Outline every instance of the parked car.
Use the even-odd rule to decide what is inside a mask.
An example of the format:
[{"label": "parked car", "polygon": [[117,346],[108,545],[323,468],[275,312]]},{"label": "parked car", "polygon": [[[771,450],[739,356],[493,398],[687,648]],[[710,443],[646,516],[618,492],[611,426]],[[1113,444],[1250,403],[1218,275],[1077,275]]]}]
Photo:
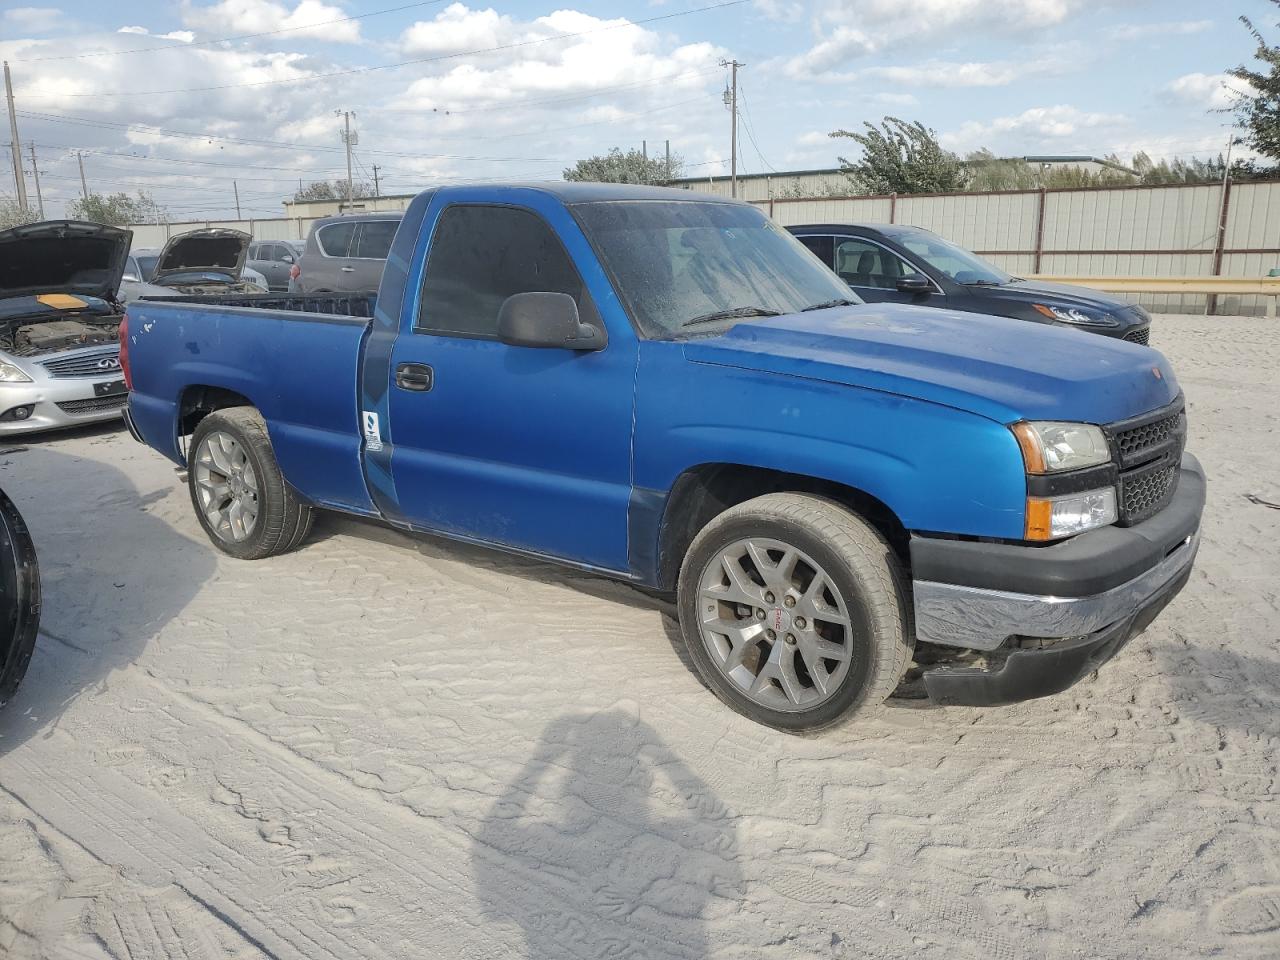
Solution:
[{"label": "parked car", "polygon": [[[214,545],[234,557],[258,559],[298,547],[319,508],[379,518],[395,526],[517,551],[676,594],[684,645],[709,688],[742,714],[786,730],[818,729],[881,703],[903,678],[917,641],[935,645],[923,667],[923,686],[937,702],[990,705],[1056,693],[1095,670],[1152,620],[1186,582],[1197,550],[1205,486],[1200,464],[1186,453],[1183,399],[1169,362],[1152,349],[999,318],[886,304],[851,304],[849,288],[758,210],[736,201],[676,190],[614,184],[443,187],[417,196],[400,225],[371,319],[334,316],[335,305],[368,313],[369,296],[277,297],[269,310],[227,298],[133,304],[122,335],[133,434],[187,469],[194,511]],[[503,662],[503,636],[475,655],[489,665]]]},{"label": "parked car", "polygon": [[262,276],[266,287],[272,291],[287,291],[289,287],[290,273],[292,268],[300,259],[304,244],[299,241],[273,240],[253,241],[248,250],[248,269],[252,269]]},{"label": "parked car", "polygon": [[817,224],[787,227],[812,252],[851,286],[864,301],[905,303],[993,315],[1084,330],[1145,345],[1149,342],[1150,316],[1144,308],[1085,287],[1018,278],[928,230],[904,225]]},{"label": "parked car", "polygon": [[59,428],[118,418],[127,399],[119,362],[118,328],[123,316],[118,294],[131,236],[130,231],[104,225],[66,220],[35,223],[0,231],[0,435]]},{"label": "parked car", "polygon": [[[126,303],[144,296],[173,296],[173,289],[152,284],[143,279],[144,270],[138,259],[133,253],[127,259],[119,290],[118,296],[121,302]],[[157,257],[150,257],[152,269]]]},{"label": "parked car", "polygon": [[143,281],[183,294],[247,294],[268,292],[266,280],[255,271],[246,270],[246,260],[251,237],[245,232],[224,228],[207,228],[173,236],[159,250],[144,248],[133,251],[134,258],[141,268]]},{"label": "parked car", "polygon": [[403,214],[398,212],[387,212],[331,217],[318,220],[312,225],[290,291],[298,293],[333,293],[372,292],[377,290],[392,242]]},{"label": "parked car", "polygon": [[25,674],[34,649],[41,613],[41,588],[37,556],[31,535],[20,513],[7,495],[0,489],[0,707],[4,707],[11,699]]}]

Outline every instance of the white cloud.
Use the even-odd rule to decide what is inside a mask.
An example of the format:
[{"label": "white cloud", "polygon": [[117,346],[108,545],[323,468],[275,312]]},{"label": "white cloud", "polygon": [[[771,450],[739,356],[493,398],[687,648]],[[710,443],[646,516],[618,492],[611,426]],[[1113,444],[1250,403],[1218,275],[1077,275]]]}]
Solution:
[{"label": "white cloud", "polygon": [[1032,108],[1013,116],[998,117],[988,121],[969,121],[954,130],[941,134],[940,141],[949,149],[961,152],[989,146],[997,152],[1034,152],[1040,148],[1057,149],[1071,148],[1087,153],[1101,153],[1104,149],[1098,145],[1099,137],[1112,135],[1131,124],[1125,115],[1083,111],[1071,105]]},{"label": "white cloud", "polygon": [[859,76],[880,79],[909,86],[946,87],[984,87],[1005,86],[1031,73],[1042,72],[1047,66],[1038,62],[970,62],[960,63],[934,60],[914,65],[867,68],[859,72]]},{"label": "white cloud", "polygon": [[809,79],[832,73],[847,79],[853,60],[931,38],[953,40],[962,32],[981,38],[993,32],[1014,33],[1053,27],[1090,8],[1090,0],[918,0],[906,6],[901,0],[839,0],[820,5],[811,25],[816,40],[806,52],[788,59],[785,69],[790,76]]},{"label": "white cloud", "polygon": [[[360,21],[331,22],[349,16],[343,9],[315,0],[301,0],[293,9],[271,0],[222,0],[216,4],[205,7],[186,7],[182,14],[183,24],[216,36],[231,34],[291,30],[289,37],[319,39],[335,43],[357,43],[360,39]],[[312,29],[296,29],[319,24]]]},{"label": "white cloud", "polygon": [[412,55],[436,55],[497,46],[511,41],[517,36],[518,28],[509,16],[498,14],[494,9],[472,10],[461,3],[453,3],[431,20],[415,22],[403,33],[401,42],[405,53]]},{"label": "white cloud", "polygon": [[1184,36],[1204,32],[1212,28],[1213,22],[1209,20],[1197,20],[1195,21],[1173,21],[1142,24],[1125,24],[1115,29],[1113,36],[1117,39],[1125,40],[1146,39],[1157,36]]},{"label": "white cloud", "polygon": [[1177,78],[1164,88],[1165,95],[1178,102],[1207,109],[1219,109],[1229,107],[1234,101],[1236,92],[1245,93],[1252,89],[1250,85],[1224,74],[1190,73]]},{"label": "white cloud", "polygon": [[2,15],[3,21],[15,29],[31,31],[46,31],[61,25],[67,16],[59,8],[39,7],[16,7],[4,11]]},{"label": "white cloud", "polygon": [[149,36],[154,36],[160,39],[174,40],[186,43],[194,42],[196,34],[188,30],[176,30],[161,34],[152,34],[148,28],[141,26],[122,26],[116,32],[120,34],[127,34]]}]

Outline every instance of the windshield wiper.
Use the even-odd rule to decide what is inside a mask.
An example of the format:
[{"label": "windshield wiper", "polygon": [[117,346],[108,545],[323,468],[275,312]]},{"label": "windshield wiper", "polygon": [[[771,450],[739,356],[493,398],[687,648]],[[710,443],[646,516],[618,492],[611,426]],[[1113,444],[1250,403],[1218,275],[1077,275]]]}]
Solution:
[{"label": "windshield wiper", "polygon": [[985,279],[965,282],[964,286],[993,287],[999,287],[1005,285],[1002,282]]},{"label": "windshield wiper", "polygon": [[800,312],[807,312],[837,307],[846,306],[858,305],[858,302],[842,298],[831,300],[810,305],[802,308]]},{"label": "windshield wiper", "polygon": [[686,327],[720,320],[755,317],[770,317],[782,315],[780,311],[773,310],[757,306],[743,306],[710,313],[693,317],[683,322],[681,326]]}]

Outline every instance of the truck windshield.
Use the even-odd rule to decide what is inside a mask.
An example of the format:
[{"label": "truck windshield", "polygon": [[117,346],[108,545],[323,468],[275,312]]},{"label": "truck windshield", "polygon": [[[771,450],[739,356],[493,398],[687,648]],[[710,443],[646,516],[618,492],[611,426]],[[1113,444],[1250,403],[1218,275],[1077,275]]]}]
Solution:
[{"label": "truck windshield", "polygon": [[814,305],[860,301],[850,288],[789,234],[752,207],[714,202],[637,200],[584,203],[573,208],[595,250],[617,283],[619,294],[646,337],[665,338],[701,335],[761,316],[796,313]]}]

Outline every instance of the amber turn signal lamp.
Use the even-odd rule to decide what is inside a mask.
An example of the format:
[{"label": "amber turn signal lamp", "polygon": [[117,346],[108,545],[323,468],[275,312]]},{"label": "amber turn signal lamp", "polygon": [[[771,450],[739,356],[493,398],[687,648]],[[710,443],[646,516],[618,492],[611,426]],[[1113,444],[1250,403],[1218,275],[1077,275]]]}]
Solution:
[{"label": "amber turn signal lamp", "polygon": [[1022,453],[1027,473],[1035,475],[1043,474],[1047,472],[1040,440],[1035,430],[1029,423],[1022,422],[1011,425],[1011,429],[1016,438]]},{"label": "amber turn signal lamp", "polygon": [[1027,498],[1025,512],[1025,540],[1030,541],[1047,541],[1051,539],[1052,513],[1053,501],[1034,498]]}]

